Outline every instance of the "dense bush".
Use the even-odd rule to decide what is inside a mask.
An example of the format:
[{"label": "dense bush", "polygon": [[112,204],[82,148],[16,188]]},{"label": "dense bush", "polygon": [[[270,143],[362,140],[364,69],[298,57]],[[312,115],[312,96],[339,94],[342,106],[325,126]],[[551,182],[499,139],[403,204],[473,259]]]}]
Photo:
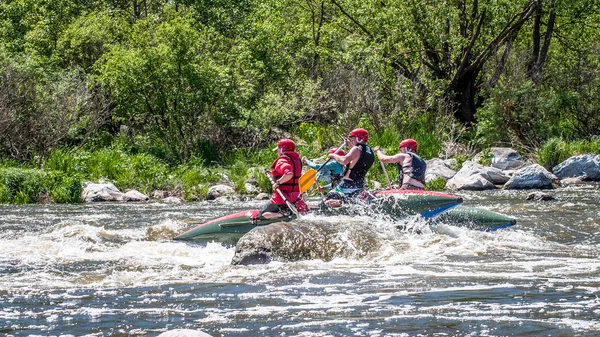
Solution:
[{"label": "dense bush", "polygon": [[78,176],[65,175],[63,172],[47,171],[36,169],[10,168],[0,168],[0,203],[13,203],[18,204],[44,202],[49,201],[59,203],[76,203],[81,201],[82,181]]}]

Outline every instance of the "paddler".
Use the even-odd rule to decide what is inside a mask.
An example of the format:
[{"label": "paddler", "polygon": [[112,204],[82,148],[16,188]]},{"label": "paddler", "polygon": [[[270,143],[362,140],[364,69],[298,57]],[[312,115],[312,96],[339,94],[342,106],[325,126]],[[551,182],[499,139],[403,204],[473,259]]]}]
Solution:
[{"label": "paddler", "polygon": [[346,143],[350,149],[347,154],[343,155],[330,153],[328,157],[346,167],[344,172],[342,181],[325,197],[325,204],[330,207],[337,207],[341,206],[342,202],[357,198],[363,190],[366,181],[365,177],[374,160],[374,154],[371,148],[366,144],[368,140],[368,132],[362,128],[358,128],[351,131],[348,135],[348,139]]},{"label": "paddler", "polygon": [[270,219],[289,216],[293,213],[286,204],[285,200],[281,196],[275,189],[279,189],[288,201],[293,204],[300,200],[299,179],[302,173],[302,163],[299,155],[296,151],[296,144],[290,139],[282,139],[278,141],[277,147],[272,150],[276,151],[278,156],[272,164],[270,173],[274,182],[272,186],[273,193],[269,201],[263,208],[259,214],[259,218]]},{"label": "paddler", "polygon": [[396,163],[398,171],[400,190],[424,190],[425,181],[426,163],[421,157],[416,154],[418,147],[418,143],[413,139],[406,139],[399,143],[400,152],[396,155],[390,156],[383,154],[379,146],[375,146],[374,150],[381,162],[386,163]]}]

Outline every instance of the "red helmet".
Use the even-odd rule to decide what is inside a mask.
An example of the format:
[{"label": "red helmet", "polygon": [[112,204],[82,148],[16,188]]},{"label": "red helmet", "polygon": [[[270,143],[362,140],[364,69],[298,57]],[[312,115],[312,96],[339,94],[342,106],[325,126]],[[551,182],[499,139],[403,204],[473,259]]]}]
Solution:
[{"label": "red helmet", "polygon": [[[330,154],[332,154],[336,152],[337,148],[334,147],[332,148],[327,152]],[[345,156],[345,152],[341,149],[337,152],[338,155]]]},{"label": "red helmet", "polygon": [[363,141],[367,141],[368,139],[368,131],[362,128],[358,128],[351,131],[348,136],[351,137],[357,137],[363,140]]},{"label": "red helmet", "polygon": [[418,148],[418,143],[413,139],[406,139],[399,143],[399,148],[406,147],[414,152],[416,152]]},{"label": "red helmet", "polygon": [[277,147],[272,150],[276,151],[278,148],[282,148],[284,152],[285,151],[294,151],[296,147],[296,144],[290,139],[282,139],[277,143]]}]

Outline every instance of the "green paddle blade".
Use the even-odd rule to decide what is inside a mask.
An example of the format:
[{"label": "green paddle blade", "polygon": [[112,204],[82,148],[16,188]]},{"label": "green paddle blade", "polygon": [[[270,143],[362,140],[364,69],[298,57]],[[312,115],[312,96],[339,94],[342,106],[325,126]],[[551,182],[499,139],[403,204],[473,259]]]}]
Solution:
[{"label": "green paddle blade", "polygon": [[300,193],[303,193],[307,191],[313,185],[316,180],[316,177],[317,171],[313,169],[310,169],[301,176],[299,180],[299,185]]}]

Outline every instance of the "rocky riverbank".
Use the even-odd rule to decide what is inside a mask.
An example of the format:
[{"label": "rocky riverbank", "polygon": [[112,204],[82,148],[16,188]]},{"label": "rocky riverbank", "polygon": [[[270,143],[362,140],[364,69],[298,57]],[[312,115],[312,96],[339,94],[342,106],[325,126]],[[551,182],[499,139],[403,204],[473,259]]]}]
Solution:
[{"label": "rocky riverbank", "polygon": [[[574,156],[552,168],[551,172],[536,163],[525,161],[518,152],[511,148],[491,148],[489,166],[480,164],[481,154],[463,163],[460,169],[455,170],[456,160],[432,159],[427,161],[426,182],[442,178],[446,183],[446,191],[508,189],[550,190],[558,187],[578,184],[587,181],[600,181],[600,155],[590,154]],[[103,201],[118,202],[124,202],[156,200],[163,202],[179,203],[183,200],[180,189],[169,191],[155,190],[149,196],[135,190],[121,192],[111,182],[101,181],[97,183],[87,182],[83,183],[82,201],[87,202],[99,202]],[[247,195],[242,196],[237,194],[230,181],[224,180],[209,187],[207,200],[213,200],[221,198],[246,200],[250,198],[257,199],[268,199],[269,195],[260,189],[256,181],[250,180],[246,181],[246,187]],[[542,200],[548,197],[538,193],[532,195],[532,199]],[[369,181],[369,185],[377,189],[381,185],[375,181]]]}]

